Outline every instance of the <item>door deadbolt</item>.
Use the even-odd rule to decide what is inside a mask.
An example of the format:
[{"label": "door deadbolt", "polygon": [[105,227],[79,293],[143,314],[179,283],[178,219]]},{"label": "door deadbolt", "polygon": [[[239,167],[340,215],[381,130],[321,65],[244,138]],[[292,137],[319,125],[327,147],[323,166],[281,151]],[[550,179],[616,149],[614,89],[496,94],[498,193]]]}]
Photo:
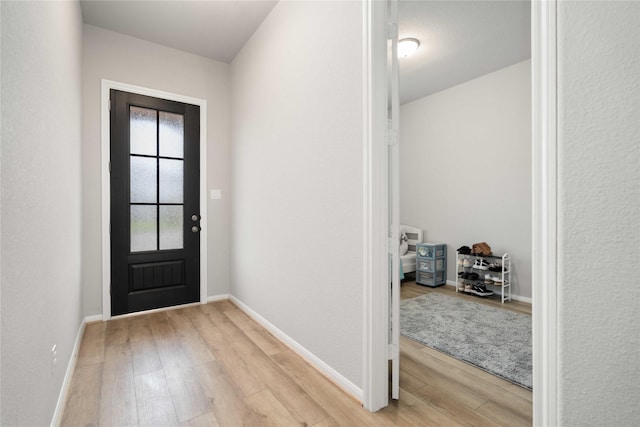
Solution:
[{"label": "door deadbolt", "polygon": [[198,233],[200,231],[200,227],[194,225],[193,227],[192,225],[191,231],[194,233]]},{"label": "door deadbolt", "polygon": [[194,221],[194,222],[199,220],[200,219],[199,215],[195,214],[194,213],[191,217],[192,221]]}]

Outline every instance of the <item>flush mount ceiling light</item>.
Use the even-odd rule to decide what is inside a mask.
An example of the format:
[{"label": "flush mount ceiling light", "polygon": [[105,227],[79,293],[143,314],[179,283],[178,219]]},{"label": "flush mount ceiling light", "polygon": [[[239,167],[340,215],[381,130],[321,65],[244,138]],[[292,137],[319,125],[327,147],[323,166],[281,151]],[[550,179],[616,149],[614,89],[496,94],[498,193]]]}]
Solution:
[{"label": "flush mount ceiling light", "polygon": [[418,48],[420,44],[419,40],[414,38],[405,38],[398,41],[398,57],[405,58],[412,55]]}]

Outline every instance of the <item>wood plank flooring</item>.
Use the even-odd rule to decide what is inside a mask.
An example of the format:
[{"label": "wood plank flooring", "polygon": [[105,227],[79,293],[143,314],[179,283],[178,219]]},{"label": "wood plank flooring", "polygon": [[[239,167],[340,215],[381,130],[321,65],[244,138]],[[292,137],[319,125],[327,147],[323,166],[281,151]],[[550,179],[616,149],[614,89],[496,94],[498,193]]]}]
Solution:
[{"label": "wood plank flooring", "polygon": [[[440,409],[449,413],[453,419],[464,425],[532,426],[532,392],[424,345],[401,336],[400,384],[402,402],[402,389],[407,390],[428,401],[436,404]],[[502,305],[499,295],[483,298],[463,293],[456,293],[454,286],[442,286],[434,288],[418,285],[413,281],[408,281],[402,284],[401,299],[408,299],[434,292],[525,314],[531,315],[531,304],[513,300]]]},{"label": "wood plank flooring", "polygon": [[[521,388],[419,344],[403,338],[401,346],[401,398],[377,413],[371,414],[230,302],[217,302],[87,325],[81,346],[62,421],[63,426],[374,426],[410,426],[417,425],[440,426],[520,426],[531,425],[531,393]],[[426,291],[421,286],[404,284],[402,297]]]},{"label": "wood plank flooring", "polygon": [[464,299],[475,302],[492,306],[498,308],[517,312],[525,314],[531,315],[531,304],[519,301],[512,300],[503,304],[501,302],[500,296],[496,294],[488,297],[479,297],[462,292],[456,293],[455,287],[447,285],[433,288],[416,284],[415,281],[407,281],[402,283],[401,292],[401,299],[407,299],[433,292]]}]

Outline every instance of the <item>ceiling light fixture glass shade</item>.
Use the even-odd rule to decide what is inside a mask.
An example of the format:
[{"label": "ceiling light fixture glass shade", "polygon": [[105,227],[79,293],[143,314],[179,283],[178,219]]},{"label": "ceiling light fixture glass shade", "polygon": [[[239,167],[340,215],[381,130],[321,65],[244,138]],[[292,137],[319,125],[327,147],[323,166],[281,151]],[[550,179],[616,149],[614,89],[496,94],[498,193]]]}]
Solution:
[{"label": "ceiling light fixture glass shade", "polygon": [[398,57],[406,58],[406,57],[410,56],[415,53],[418,48],[420,44],[419,40],[414,38],[405,38],[398,41]]}]

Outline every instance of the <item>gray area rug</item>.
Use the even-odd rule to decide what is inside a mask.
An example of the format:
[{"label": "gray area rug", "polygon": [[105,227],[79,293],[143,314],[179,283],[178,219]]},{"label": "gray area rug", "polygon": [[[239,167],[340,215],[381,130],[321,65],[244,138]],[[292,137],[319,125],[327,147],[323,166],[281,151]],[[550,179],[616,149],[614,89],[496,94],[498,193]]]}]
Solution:
[{"label": "gray area rug", "polygon": [[448,354],[455,358],[471,364],[528,389],[532,390],[532,337],[530,316],[436,293],[431,293],[401,302],[401,334],[411,339]]}]

